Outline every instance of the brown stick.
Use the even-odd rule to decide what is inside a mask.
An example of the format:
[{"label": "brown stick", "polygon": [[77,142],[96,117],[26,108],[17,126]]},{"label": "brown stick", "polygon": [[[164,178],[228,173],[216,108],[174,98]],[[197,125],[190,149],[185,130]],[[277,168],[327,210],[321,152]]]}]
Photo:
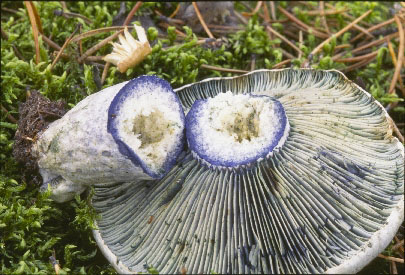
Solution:
[{"label": "brown stick", "polygon": [[44,41],[50,46],[55,49],[58,50],[62,49],[61,48],[60,46],[44,35],[42,34],[41,36],[43,40]]},{"label": "brown stick", "polygon": [[199,20],[205,31],[210,38],[215,38],[212,34],[208,27],[207,26],[202,16],[196,3],[197,2],[192,2],[192,4],[196,13],[197,16]]},{"label": "brown stick", "polygon": [[169,16],[169,18],[173,18],[178,12],[180,8],[180,3],[178,3],[176,8],[174,12]]},{"label": "brown stick", "polygon": [[275,5],[273,1],[270,1],[270,9],[272,20],[277,20],[276,13]]},{"label": "brown stick", "polygon": [[106,62],[105,67],[104,67],[101,79],[101,84],[103,85],[107,76],[108,71],[111,64],[110,62]]},{"label": "brown stick", "polygon": [[370,47],[376,46],[384,43],[398,36],[399,35],[397,31],[396,33],[391,34],[384,37],[378,40],[374,41],[371,42],[367,44],[357,48],[352,51],[353,54],[361,51]]},{"label": "brown stick", "polygon": [[[389,40],[388,43],[388,47],[393,63],[395,68],[397,65],[397,61],[395,53],[391,42]],[[403,81],[401,75],[398,77],[400,89],[404,97],[405,97],[405,89],[403,83]]]},{"label": "brown stick", "polygon": [[344,58],[336,59],[334,60],[333,58],[331,59],[337,62],[347,63],[360,61],[366,59],[377,56],[378,52],[378,50],[377,50],[373,52],[365,55],[348,58]]},{"label": "brown stick", "polygon": [[403,62],[404,56],[405,43],[404,32],[401,22],[398,16],[394,17],[396,23],[398,27],[400,43],[398,53],[398,59],[393,78],[390,85],[389,92],[390,93],[394,93],[395,83],[397,82]]},{"label": "brown stick", "polygon": [[368,11],[355,20],[351,23],[345,27],[335,34],[331,36],[316,47],[311,53],[313,55],[315,55],[325,44],[330,42],[331,41],[333,37],[337,38],[348,30],[353,27],[353,25],[360,21],[372,12],[372,10],[368,10]]},{"label": "brown stick", "polygon": [[320,38],[324,38],[325,39],[329,37],[329,35],[324,33],[322,33],[309,26],[284,9],[280,6],[278,6],[278,9],[292,21],[298,25],[302,27],[303,27],[306,32],[310,32],[315,36],[316,36]]},{"label": "brown stick", "polygon": [[236,69],[225,68],[214,66],[203,64],[199,67],[203,68],[218,71],[227,72],[236,73],[240,73],[245,74],[243,73],[248,73],[249,71],[242,70]]},{"label": "brown stick", "polygon": [[300,54],[303,54],[303,52],[296,46],[282,35],[275,30],[269,26],[265,27],[272,33],[276,35],[278,37],[283,41],[286,43]]},{"label": "brown stick", "polygon": [[124,22],[123,25],[123,26],[127,26],[130,22],[132,19],[132,18],[136,12],[141,6],[142,5],[142,1],[138,1],[135,5],[131,10]]},{"label": "brown stick", "polygon": [[75,33],[79,30],[80,26],[80,25],[81,24],[77,25],[75,29],[71,35],[66,40],[58,54],[52,63],[50,68],[51,72],[53,68],[59,59],[64,50],[70,42],[72,39]]},{"label": "brown stick", "polygon": [[96,51],[105,45],[109,42],[116,38],[122,31],[119,31],[106,38],[88,50],[80,57],[79,56],[78,62],[80,63],[89,56]]},{"label": "brown stick", "polygon": [[40,61],[40,55],[39,42],[38,37],[39,27],[37,24],[36,17],[34,12],[33,3],[30,1],[24,1],[24,3],[26,6],[31,24],[33,33],[35,46],[36,54],[36,58],[35,60],[37,65]]},{"label": "brown stick", "polygon": [[[367,32],[371,32],[384,26],[392,23],[396,21],[395,20],[393,17],[392,19],[390,19],[377,25],[371,27],[367,29]],[[350,43],[353,43],[364,35],[364,33],[360,33],[352,39],[351,38]]]},{"label": "brown stick", "polygon": [[13,117],[6,108],[2,105],[0,105],[1,106],[1,110],[7,114],[7,118],[8,118],[10,122],[15,123],[15,124],[18,123],[18,120]]},{"label": "brown stick", "polygon": [[[111,27],[107,27],[93,30],[83,33],[79,34],[72,38],[71,42],[73,43],[79,41],[88,37],[94,36],[94,35],[105,32],[118,31],[124,30],[125,26],[115,26]],[[132,26],[127,26],[128,29],[132,29],[134,27]]]},{"label": "brown stick", "polygon": [[369,58],[354,64],[342,70],[342,72],[346,73],[358,68],[362,67],[368,64],[374,60],[376,56]]},{"label": "brown stick", "polygon": [[391,273],[394,274],[398,274],[397,267],[396,268],[396,263],[393,261],[391,261],[391,266],[390,264],[391,268]]},{"label": "brown stick", "polygon": [[250,17],[254,15],[259,11],[261,6],[263,3],[263,1],[258,1],[255,8],[252,12],[248,13],[246,12],[242,12],[242,15],[248,17]]},{"label": "brown stick", "polygon": [[389,256],[384,256],[386,255],[379,254],[378,257],[381,258],[388,260],[393,261],[400,263],[404,263],[404,259],[397,258]]},{"label": "brown stick", "polygon": [[394,245],[393,247],[392,245],[392,250],[396,250],[403,245],[404,245],[404,239],[402,240]]},{"label": "brown stick", "polygon": [[[319,9],[321,10],[308,11],[304,12],[308,15],[314,16],[319,15],[323,16],[324,15],[333,15],[343,13],[349,10],[347,9],[349,8],[345,8],[341,10],[333,10],[335,9],[327,10],[325,12],[324,8]],[[324,6],[324,2],[322,1],[319,3],[323,3],[322,6]]]},{"label": "brown stick", "polygon": [[[389,122],[391,125],[394,131],[394,132],[397,136],[399,140],[403,143],[405,142],[403,141],[405,141],[403,136],[395,123],[392,118],[389,118]],[[397,102],[394,102],[394,104],[397,104]],[[395,107],[395,105],[391,106],[394,107]]]},{"label": "brown stick", "polygon": [[276,64],[271,68],[273,69],[277,69],[291,62],[292,59],[287,59],[285,60],[280,62]]},{"label": "brown stick", "polygon": [[279,48],[283,55],[284,55],[288,58],[290,59],[294,59],[295,57],[291,54],[282,48]]},{"label": "brown stick", "polygon": [[327,33],[330,35],[331,33],[328,26],[326,19],[326,14],[324,8],[324,3],[325,2],[321,1],[320,0],[319,5],[321,15],[321,19],[323,24],[325,28]]}]

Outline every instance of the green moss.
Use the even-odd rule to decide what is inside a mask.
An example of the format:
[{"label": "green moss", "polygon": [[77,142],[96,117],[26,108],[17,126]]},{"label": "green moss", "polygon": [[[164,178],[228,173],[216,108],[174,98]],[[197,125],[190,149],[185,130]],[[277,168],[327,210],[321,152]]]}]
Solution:
[{"label": "green moss", "polygon": [[[16,162],[12,156],[13,139],[17,125],[7,118],[6,112],[1,112],[0,135],[0,274],[29,274],[34,273],[49,274],[55,272],[49,259],[53,251],[65,273],[111,274],[115,272],[98,250],[91,233],[95,215],[85,194],[68,203],[56,204],[49,199],[47,194],[40,194],[37,187],[26,182],[22,176],[24,167]],[[231,76],[235,74],[201,68],[202,64],[237,69],[250,70],[251,60],[255,58],[256,68],[270,68],[284,59],[280,48],[296,56],[296,52],[279,39],[270,40],[263,24],[263,19],[256,15],[251,18],[244,29],[226,36],[221,45],[214,46],[207,44],[197,45],[198,38],[187,25],[181,30],[186,33],[187,38],[180,38],[173,29],[169,27],[166,38],[158,38],[157,26],[147,29],[148,38],[153,46],[152,53],[141,64],[121,75],[115,66],[110,67],[103,88],[119,83],[143,74],[156,75],[169,81],[174,88],[209,77],[218,76]],[[9,40],[1,39],[1,104],[14,117],[18,119],[18,103],[26,100],[26,89],[36,89],[51,100],[64,99],[71,108],[88,95],[98,91],[94,78],[97,73],[101,77],[102,68],[97,72],[92,65],[81,65],[75,61],[80,54],[77,43],[70,43],[65,51],[69,58],[61,58],[51,71],[50,67],[53,59],[53,50],[40,38],[40,64],[35,64],[35,46],[30,22],[23,2],[2,2],[0,6],[17,10],[17,14],[2,12],[2,27]],[[120,7],[120,2],[66,2],[70,12],[78,13],[92,20],[92,25],[77,17],[67,18],[53,15],[55,10],[62,9],[61,2],[33,2],[39,13],[44,33],[61,46],[75,29],[78,23],[82,23],[82,32],[110,26]],[[385,47],[381,47],[375,60],[365,67],[347,74],[350,79],[361,77],[367,90],[385,106],[390,102],[399,101],[401,105],[397,106],[391,114],[396,119],[403,122],[405,110],[401,98],[387,93],[394,71],[390,54]],[[374,25],[392,17],[389,10],[393,3],[370,2],[329,2],[337,9],[348,8],[348,13],[356,19],[371,8],[373,12],[362,21]],[[349,64],[332,61],[335,46],[349,43],[352,35],[348,32],[329,43],[312,59],[311,67],[323,69],[345,69]],[[313,49],[324,40],[303,32],[303,44],[298,46],[304,53],[301,59],[292,59],[292,65],[299,67]],[[177,3],[172,3],[169,8],[165,3],[144,2],[137,14],[149,15],[157,23],[153,10],[157,9],[169,16],[175,9]],[[316,26],[322,28],[320,17],[308,16],[305,11],[310,8],[303,4],[292,10],[298,18],[311,25],[314,20]],[[83,49],[87,50],[112,33],[102,33],[82,40]],[[340,14],[326,16],[336,21],[338,25],[330,25],[331,32],[335,33],[348,24],[347,20]],[[112,46],[108,43],[94,54],[102,56],[111,52]],[[235,10],[251,12],[240,2],[235,2]],[[272,23],[273,28],[283,34],[284,28],[283,23]],[[135,2],[126,2],[127,13],[133,8]],[[285,9],[291,4],[287,1],[279,1],[280,5]],[[399,42],[392,40],[394,51],[398,51]],[[286,19],[284,15],[277,11],[277,19]],[[309,6],[316,8],[319,2],[309,2]],[[13,46],[21,53],[21,58],[14,53]],[[257,3],[248,3],[253,9]],[[351,57],[350,48],[347,57]],[[150,273],[156,272],[151,268]]]}]

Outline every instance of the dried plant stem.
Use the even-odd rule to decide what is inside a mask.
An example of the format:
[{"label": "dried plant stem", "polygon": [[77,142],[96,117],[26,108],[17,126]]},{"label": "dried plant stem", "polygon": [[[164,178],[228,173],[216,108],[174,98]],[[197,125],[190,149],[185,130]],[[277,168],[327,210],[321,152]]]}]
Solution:
[{"label": "dried plant stem", "polygon": [[319,3],[319,7],[321,15],[322,24],[324,25],[326,32],[330,35],[331,33],[328,26],[326,19],[326,14],[324,8],[324,1],[320,1]]},{"label": "dried plant stem", "polygon": [[373,41],[367,44],[357,48],[352,51],[352,54],[359,52],[360,52],[365,49],[375,46],[377,46],[386,42],[398,36],[399,35],[397,31],[396,33],[395,33],[388,35],[387,36],[375,41]]},{"label": "dried plant stem", "polygon": [[280,68],[285,65],[290,63],[292,59],[287,59],[285,60],[280,62],[276,64],[272,67],[272,69],[276,69]]},{"label": "dried plant stem", "polygon": [[[403,143],[405,142],[404,138],[399,129],[395,123],[392,119],[393,118],[389,118],[389,122],[391,125],[395,134],[396,134],[399,140]],[[393,105],[389,105],[390,107]],[[396,103],[398,102],[393,102]]]},{"label": "dried plant stem", "polygon": [[386,255],[379,254],[378,257],[381,258],[388,260],[393,261],[400,263],[404,263],[404,259],[397,258],[389,256],[384,256]]},{"label": "dried plant stem", "polygon": [[[28,13],[32,28],[34,39],[36,53],[36,57],[35,61],[37,65],[40,61],[40,53],[38,36],[38,32],[40,32],[42,33],[42,28],[38,23],[37,19],[39,20],[35,14],[35,8],[34,4],[30,1],[24,1],[24,3],[28,12]],[[41,31],[40,30],[41,27]]]},{"label": "dried plant stem", "polygon": [[285,56],[290,59],[294,59],[295,57],[291,54],[282,48],[280,48],[280,50],[284,56]]},{"label": "dried plant stem", "polygon": [[6,108],[2,105],[0,105],[1,106],[1,110],[6,113],[7,117],[8,120],[13,123],[18,123],[18,120],[13,117]]},{"label": "dried plant stem", "polygon": [[68,37],[60,50],[58,54],[54,60],[51,65],[50,69],[51,71],[59,59],[64,50],[70,42],[75,34],[79,29],[80,27],[80,23],[79,26],[78,24],[72,34]]},{"label": "dried plant stem", "polygon": [[389,92],[390,93],[394,93],[395,83],[397,82],[403,62],[404,57],[405,43],[404,31],[399,17],[395,16],[394,18],[396,23],[398,27],[400,44],[399,46],[398,55],[398,60],[395,69],[394,75],[390,85]]},{"label": "dried plant stem", "polygon": [[394,274],[398,274],[397,267],[396,268],[396,263],[393,261],[391,261],[391,273]]},{"label": "dried plant stem", "polygon": [[346,68],[341,71],[345,73],[346,73],[354,70],[364,66],[368,64],[374,60],[376,56],[376,55],[368,59],[365,59]]},{"label": "dried plant stem", "polygon": [[323,8],[319,9],[321,10],[306,11],[305,13],[308,15],[314,16],[319,15],[323,16],[328,15],[333,15],[343,13],[349,10],[347,9],[349,8],[345,8],[340,10],[337,10],[333,9],[324,11],[324,1],[320,1],[320,5],[322,3]]},{"label": "dried plant stem", "polygon": [[245,74],[243,73],[247,73],[250,71],[241,70],[237,69],[233,69],[220,67],[214,66],[203,64],[199,67],[203,68],[218,71],[227,72],[236,73],[240,73]]},{"label": "dried plant stem", "polygon": [[141,7],[142,3],[142,1],[138,1],[131,10],[124,22],[123,25],[123,26],[127,26],[129,24],[137,10]]},{"label": "dried plant stem", "polygon": [[78,62],[81,63],[89,56],[93,53],[95,52],[105,45],[109,42],[116,38],[122,31],[119,31],[106,38],[88,50],[78,59]]},{"label": "dried plant stem", "polygon": [[311,53],[313,55],[315,55],[318,51],[322,49],[322,48],[325,44],[330,42],[333,38],[333,37],[337,38],[348,30],[353,27],[353,25],[360,21],[372,12],[372,10],[368,10],[368,11],[352,22],[335,34],[334,34],[317,46]]},{"label": "dried plant stem", "polygon": [[[119,31],[124,30],[125,26],[114,26],[112,27],[107,27],[93,30],[77,35],[76,36],[72,38],[71,43],[76,42],[89,37],[102,33],[107,32],[115,31]],[[128,29],[132,29],[134,27],[132,26],[127,26]]]},{"label": "dried plant stem", "polygon": [[373,52],[365,55],[359,56],[348,58],[342,58],[336,59],[332,58],[333,61],[345,63],[361,61],[362,60],[377,56],[378,52],[378,50],[377,50]]},{"label": "dried plant stem", "polygon": [[173,18],[178,12],[180,8],[180,3],[178,3],[176,8],[174,12],[169,16],[169,18]]},{"label": "dried plant stem", "polygon": [[[393,17],[392,19],[390,19],[377,25],[371,27],[366,30],[367,32],[371,32],[380,28],[384,26],[392,23],[396,21],[395,20]],[[353,43],[364,35],[364,33],[360,33],[352,39],[351,38],[350,43]]]},{"label": "dried plant stem", "polygon": [[61,48],[60,46],[44,35],[42,33],[41,36],[43,40],[44,41],[51,47],[55,49],[56,50],[60,50]]},{"label": "dried plant stem", "polygon": [[393,246],[392,247],[391,249],[394,250],[396,250],[400,247],[404,245],[404,239],[402,240],[401,241],[397,243]]},{"label": "dried plant stem", "polygon": [[[397,65],[397,61],[395,53],[391,42],[389,40],[388,43],[388,47],[393,63],[396,68]],[[403,95],[404,97],[405,95],[405,89],[403,83],[403,81],[401,75],[398,78],[400,89]]]},{"label": "dried plant stem", "polygon": [[101,80],[101,84],[103,85],[107,76],[107,74],[111,64],[110,62],[106,62],[105,66],[103,70]]},{"label": "dried plant stem", "polygon": [[192,2],[192,4],[193,6],[197,16],[199,20],[205,31],[210,38],[215,38],[212,34],[208,27],[207,26],[200,12],[197,4],[195,3],[197,2]]},{"label": "dried plant stem", "polygon": [[267,30],[274,34],[278,37],[283,41],[286,43],[300,54],[303,54],[303,52],[295,45],[293,43],[287,39],[282,35],[269,26],[266,26]]},{"label": "dried plant stem", "polygon": [[320,32],[309,26],[284,9],[280,6],[278,6],[278,9],[292,21],[303,28],[303,30],[307,32],[311,32],[314,36],[325,39],[329,37],[329,35]]},{"label": "dried plant stem", "polygon": [[246,12],[242,12],[242,15],[248,17],[250,17],[254,15],[259,11],[261,6],[262,6],[263,2],[264,1],[258,1],[255,8],[252,12],[248,13]]},{"label": "dried plant stem", "polygon": [[[300,48],[303,44],[303,34],[301,30],[299,32],[299,42]],[[298,59],[301,59],[303,52],[301,52],[303,51],[299,52],[298,57]]]},{"label": "dried plant stem", "polygon": [[270,1],[270,9],[272,20],[277,20],[276,14],[276,10],[275,5],[273,1]]}]

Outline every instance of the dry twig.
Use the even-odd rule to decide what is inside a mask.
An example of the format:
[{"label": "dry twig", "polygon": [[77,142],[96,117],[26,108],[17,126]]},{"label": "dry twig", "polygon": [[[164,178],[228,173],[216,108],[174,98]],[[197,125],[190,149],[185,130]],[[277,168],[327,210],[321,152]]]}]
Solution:
[{"label": "dry twig", "polygon": [[390,93],[394,93],[395,84],[397,81],[400,74],[400,71],[403,63],[405,46],[405,40],[404,31],[400,20],[398,16],[394,17],[396,23],[398,27],[400,44],[399,46],[398,55],[398,59],[393,78],[390,85],[389,92]]},{"label": "dry twig", "polygon": [[17,124],[18,122],[18,120],[13,117],[10,113],[4,106],[0,104],[1,108],[2,111],[6,113],[7,119],[11,122]]},{"label": "dry twig", "polygon": [[122,31],[119,31],[106,38],[88,50],[80,57],[79,56],[78,62],[80,63],[84,61],[84,59],[85,59],[93,53],[97,51],[99,49],[105,45],[109,42],[116,38]]},{"label": "dry twig", "polygon": [[107,76],[107,74],[111,64],[110,62],[106,62],[105,67],[104,67],[101,79],[101,84],[103,85]]},{"label": "dry twig", "polygon": [[286,43],[300,54],[303,54],[303,52],[296,46],[290,41],[287,39],[282,35],[275,30],[269,26],[266,26],[267,30],[274,34],[278,37],[283,41]]},{"label": "dry twig", "polygon": [[314,36],[325,39],[329,37],[329,35],[324,33],[322,33],[309,26],[284,9],[280,6],[278,6],[278,9],[292,21],[298,25],[299,26],[303,28],[303,30],[309,33],[312,33]]},{"label": "dry twig", "polygon": [[51,65],[50,69],[51,71],[59,59],[64,50],[71,41],[76,32],[79,30],[80,26],[80,24],[78,24],[72,34],[68,37],[60,50],[58,54],[54,60]]},{"label": "dry twig", "polygon": [[324,2],[322,1],[319,2],[319,7],[321,15],[321,19],[327,33],[330,35],[331,33],[328,26],[326,19],[326,14],[324,8]]},{"label": "dry twig", "polygon": [[389,256],[384,256],[386,255],[379,254],[378,257],[381,258],[391,261],[394,261],[400,263],[404,263],[404,259],[397,258]]},{"label": "dry twig", "polygon": [[347,31],[351,28],[358,22],[359,22],[368,15],[372,12],[372,10],[368,10],[368,11],[348,25],[335,34],[334,34],[317,46],[311,53],[313,55],[315,55],[325,44],[330,42],[333,38],[333,37],[337,38],[338,37]]},{"label": "dry twig", "polygon": [[195,3],[197,2],[192,2],[192,4],[195,10],[197,16],[199,20],[205,31],[210,38],[214,38],[214,37],[209,29],[206,24],[200,12],[197,4]]},{"label": "dry twig", "polygon": [[280,62],[276,64],[271,68],[273,69],[277,69],[283,67],[285,65],[290,63],[292,59],[287,59],[285,60]]},{"label": "dry twig", "polygon": [[245,74],[243,73],[248,73],[249,71],[242,70],[236,69],[225,68],[214,66],[203,64],[199,67],[203,68],[218,71],[227,72],[236,73],[240,73]]},{"label": "dry twig", "polygon": [[124,22],[123,25],[123,26],[127,26],[129,24],[137,10],[141,7],[142,3],[142,1],[138,1],[135,5],[131,10]]},{"label": "dry twig", "polygon": [[32,1],[24,1],[24,3],[28,12],[28,13],[32,28],[34,39],[36,54],[36,58],[35,60],[37,65],[40,61],[40,51],[39,46],[38,33],[43,33],[41,24],[39,18],[38,13]]}]

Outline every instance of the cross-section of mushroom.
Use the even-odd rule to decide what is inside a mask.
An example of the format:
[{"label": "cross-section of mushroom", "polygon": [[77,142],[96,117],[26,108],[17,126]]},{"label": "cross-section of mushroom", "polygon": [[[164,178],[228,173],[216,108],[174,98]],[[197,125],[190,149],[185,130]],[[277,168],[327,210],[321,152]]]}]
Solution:
[{"label": "cross-section of mushroom", "polygon": [[215,78],[188,85],[176,90],[186,112],[186,127],[189,150],[184,152],[172,170],[161,180],[150,182],[95,185],[95,194],[92,200],[93,206],[100,215],[94,235],[102,251],[117,271],[123,273],[144,272],[150,265],[162,273],[229,273],[338,273],[357,272],[387,246],[403,220],[404,196],[404,147],[393,135],[385,109],[367,93],[337,71],[285,70],[262,70],[231,78]]},{"label": "cross-section of mushroom", "polygon": [[181,105],[177,96],[166,81],[154,76],[141,76],[130,81],[115,85],[105,89],[84,99],[60,119],[52,123],[39,137],[33,148],[44,183],[43,188],[48,188],[51,184],[52,198],[57,201],[61,202],[71,199],[74,195],[83,192],[90,184],[99,183],[140,180],[149,180],[162,178],[174,165],[177,157],[184,148],[185,139],[184,132],[185,116]]}]

